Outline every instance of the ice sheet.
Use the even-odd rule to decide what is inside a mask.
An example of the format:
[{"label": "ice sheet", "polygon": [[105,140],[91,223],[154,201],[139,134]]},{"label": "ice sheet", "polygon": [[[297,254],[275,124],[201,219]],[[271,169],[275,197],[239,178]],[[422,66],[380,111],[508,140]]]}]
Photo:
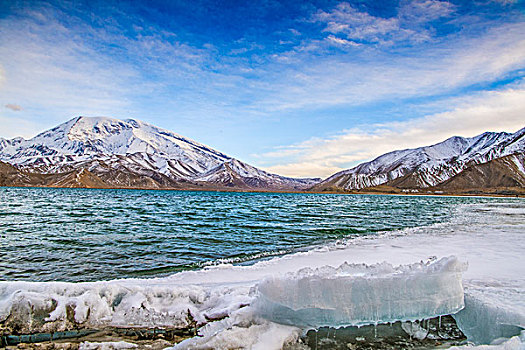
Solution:
[{"label": "ice sheet", "polygon": [[466,264],[461,263],[456,257],[395,267],[387,263],[369,265],[344,263],[337,268],[328,267],[313,269],[308,268],[280,277],[267,278],[258,284],[258,296],[252,305],[261,316],[278,323],[313,328],[324,326],[336,327],[353,325],[374,324],[402,321],[426,319],[442,315],[454,314],[464,307],[464,299],[461,274],[466,268]]}]

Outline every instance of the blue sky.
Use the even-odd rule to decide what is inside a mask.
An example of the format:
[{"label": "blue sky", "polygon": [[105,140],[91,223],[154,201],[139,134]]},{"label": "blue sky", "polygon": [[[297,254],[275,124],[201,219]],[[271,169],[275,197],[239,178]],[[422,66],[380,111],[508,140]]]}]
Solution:
[{"label": "blue sky", "polygon": [[484,131],[515,131],[525,126],[525,3],[519,0],[440,1],[434,0],[366,1],[75,1],[31,1],[3,0],[0,4],[0,135],[7,138],[18,136],[29,137],[78,115],[135,118],[172,130],[264,169],[290,176],[326,176],[395,149],[414,147],[435,143],[453,135],[473,136]]}]

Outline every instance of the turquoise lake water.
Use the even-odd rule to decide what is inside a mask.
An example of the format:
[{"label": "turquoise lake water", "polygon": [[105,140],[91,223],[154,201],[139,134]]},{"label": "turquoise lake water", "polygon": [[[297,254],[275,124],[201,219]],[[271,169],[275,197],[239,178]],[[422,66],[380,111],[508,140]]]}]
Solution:
[{"label": "turquoise lake water", "polygon": [[248,264],[256,260],[364,235],[378,235],[391,231],[446,222],[459,204],[495,201],[499,199],[441,197],[310,194],[241,193],[173,191],[19,188],[0,188],[0,280],[54,281],[90,281],[123,278],[164,276],[182,270],[193,269],[221,262],[243,263]]}]

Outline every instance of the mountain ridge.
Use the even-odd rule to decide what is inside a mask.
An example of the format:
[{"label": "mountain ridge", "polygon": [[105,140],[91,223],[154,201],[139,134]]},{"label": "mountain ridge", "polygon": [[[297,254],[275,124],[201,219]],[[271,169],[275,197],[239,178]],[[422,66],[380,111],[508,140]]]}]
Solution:
[{"label": "mountain ridge", "polygon": [[313,187],[316,191],[335,190],[353,191],[382,186],[386,186],[401,189],[421,189],[438,187],[442,183],[458,175],[466,169],[504,157],[514,155],[522,155],[525,151],[525,127],[514,133],[500,132],[486,132],[470,138],[455,136],[433,145],[410,149],[398,150],[386,153],[368,162],[362,163],[350,169],[344,170],[334,174]]},{"label": "mountain ridge", "polygon": [[[61,124],[30,139],[15,138],[10,140],[0,139],[0,160],[13,166],[21,172],[48,175],[67,174],[84,169],[97,178],[96,183],[102,182],[108,187],[135,187],[137,182],[148,188],[200,188],[204,187],[215,189],[226,188],[282,190],[300,190],[311,186],[321,179],[295,179],[269,173],[242,162],[210,147],[172,132],[135,119],[120,120],[106,117],[84,117],[80,116]],[[222,171],[226,163],[233,164],[228,175]],[[48,176],[49,186],[53,185],[52,177]],[[154,183],[144,180],[144,176],[149,177]],[[65,183],[75,183],[71,180]],[[231,171],[235,173],[233,177]]]},{"label": "mountain ridge", "polygon": [[105,117],[84,117],[80,116],[45,131],[28,140],[19,137],[11,139],[0,138],[0,186],[21,186],[78,187],[213,190],[225,190],[343,192],[371,192],[452,193],[511,187],[521,193],[525,185],[525,127],[514,133],[502,132],[486,132],[470,138],[454,136],[433,145],[388,152],[370,161],[336,173],[324,180],[312,178],[298,179],[272,174],[257,168],[200,143],[175,133],[135,119],[122,120]]}]

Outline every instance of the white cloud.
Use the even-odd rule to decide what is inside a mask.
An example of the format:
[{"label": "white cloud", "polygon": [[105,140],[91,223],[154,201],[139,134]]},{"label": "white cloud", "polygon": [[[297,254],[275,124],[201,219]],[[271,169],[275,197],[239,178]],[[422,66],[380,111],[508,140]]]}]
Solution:
[{"label": "white cloud", "polygon": [[425,28],[417,25],[426,23],[452,14],[454,10],[455,6],[447,1],[429,0],[410,0],[403,1],[396,16],[386,18],[374,16],[364,11],[358,9],[349,3],[345,2],[340,3],[330,11],[326,11],[320,10],[313,16],[313,20],[325,24],[324,31],[338,35],[344,35],[346,39],[349,39],[380,44],[389,44],[402,41],[417,43],[430,40],[431,36],[430,32]]},{"label": "white cloud", "polygon": [[291,33],[295,36],[299,36],[303,34],[302,33],[296,29],[292,28],[289,29],[290,33]]},{"label": "white cloud", "polygon": [[324,31],[336,34],[344,34],[347,38],[357,40],[364,40],[374,42],[380,42],[385,39],[385,35],[395,33],[399,34],[404,31],[400,26],[397,18],[384,18],[372,16],[366,12],[360,11],[348,3],[342,2],[335,7],[332,11],[326,12],[320,9],[314,16],[314,20],[326,24]]},{"label": "white cloud", "polygon": [[4,82],[0,87],[0,91],[4,100],[16,100],[25,106],[30,106],[25,111],[40,110],[40,113],[51,110],[60,111],[57,117],[60,121],[80,113],[105,113],[126,108],[126,95],[130,90],[122,88],[130,83],[130,78],[136,73],[126,64],[114,64],[88,46],[77,37],[78,33],[65,27],[55,19],[53,12],[43,9],[38,11],[34,10],[24,14],[23,19],[13,21],[8,17],[1,19],[2,36],[0,38],[0,62],[4,70]]},{"label": "white cloud", "polygon": [[357,47],[363,45],[353,41],[339,38],[332,35],[330,35],[325,39],[327,40],[338,45],[344,46]]},{"label": "white cloud", "polygon": [[[474,40],[458,37],[404,54],[394,55],[368,50],[367,46],[329,31],[351,31],[359,38],[379,36],[377,40],[387,40],[391,32],[399,34],[403,32],[414,40],[424,41],[424,31],[410,33],[399,18],[378,18],[343,3],[328,12],[319,11],[314,16],[327,27],[324,40],[310,39],[293,29],[288,29],[292,34],[303,39],[291,52],[268,52],[268,57],[253,56],[254,63],[238,57],[226,57],[212,46],[195,47],[180,41],[172,34],[152,29],[145,23],[134,26],[135,36],[125,36],[116,24],[96,29],[76,18],[64,22],[75,24],[66,28],[59,19],[69,15],[44,7],[11,19],[7,16],[0,21],[0,65],[4,66],[5,73],[0,72],[0,91],[5,102],[16,101],[25,107],[25,112],[37,110],[36,116],[56,114],[56,119],[49,126],[80,113],[85,114],[122,116],[141,113],[147,115],[150,111],[140,99],[147,100],[147,106],[162,106],[163,110],[196,118],[210,118],[219,114],[242,121],[249,116],[271,115],[277,112],[306,108],[322,108],[340,105],[357,105],[390,98],[407,98],[430,95],[470,84],[488,81],[525,64],[525,30],[523,25],[505,25]],[[428,18],[447,15],[453,9],[443,1],[404,1],[398,12]],[[322,51],[334,46],[344,51],[352,51],[352,56]],[[329,30],[328,25],[342,25]],[[98,43],[100,50],[92,43]]]},{"label": "white cloud", "polygon": [[[137,33],[125,34],[117,19],[105,22],[101,28],[49,5],[43,3],[30,9],[20,9],[17,13],[0,19],[0,92],[3,101],[16,101],[25,107],[23,113],[36,119],[47,118],[46,128],[77,115],[107,115],[125,117],[151,111],[156,106],[164,104],[164,111],[176,104],[179,108],[196,108],[194,94],[204,94],[213,88],[225,94],[224,89],[219,89],[209,82],[213,77],[203,81],[203,66],[208,64],[210,48],[196,48],[178,40],[174,35],[155,28],[134,26]],[[180,89],[181,93],[168,96],[171,89]],[[126,16],[126,21],[137,20]],[[148,99],[146,104],[141,103],[141,99]],[[234,77],[222,81],[233,81]]]},{"label": "white cloud", "polygon": [[436,143],[453,136],[471,137],[486,131],[508,131],[513,132],[525,126],[525,82],[515,88],[499,91],[486,92],[476,96],[453,101],[443,101],[443,107],[455,101],[456,106],[448,111],[400,122],[393,122],[373,125],[365,129],[361,127],[345,130],[338,134],[325,139],[314,138],[299,144],[283,147],[273,152],[263,155],[269,158],[280,158],[293,157],[289,163],[265,167],[266,170],[284,175],[301,177],[314,176],[326,177],[338,171],[345,169],[362,162],[371,160],[378,156],[394,150],[419,147]]},{"label": "white cloud", "polygon": [[2,65],[0,63],[0,89],[1,89],[5,81],[5,72]]},{"label": "white cloud", "polygon": [[431,96],[449,92],[455,89],[498,79],[515,70],[522,69],[525,65],[525,27],[521,23],[500,25],[475,38],[458,37],[420,49],[407,55],[391,55],[369,51],[365,48],[347,60],[345,56],[310,57],[312,51],[319,50],[320,42],[305,43],[293,53],[283,54],[279,57],[294,65],[294,69],[285,69],[281,66],[274,67],[275,75],[267,74],[272,80],[266,92],[254,101],[254,107],[264,111],[277,112],[293,109],[351,105],[355,106],[382,100]]},{"label": "white cloud", "polygon": [[398,17],[402,20],[412,24],[432,21],[444,17],[450,16],[455,10],[455,5],[447,1],[427,0],[413,1],[415,0],[410,0],[408,1],[403,1],[399,9]]}]

